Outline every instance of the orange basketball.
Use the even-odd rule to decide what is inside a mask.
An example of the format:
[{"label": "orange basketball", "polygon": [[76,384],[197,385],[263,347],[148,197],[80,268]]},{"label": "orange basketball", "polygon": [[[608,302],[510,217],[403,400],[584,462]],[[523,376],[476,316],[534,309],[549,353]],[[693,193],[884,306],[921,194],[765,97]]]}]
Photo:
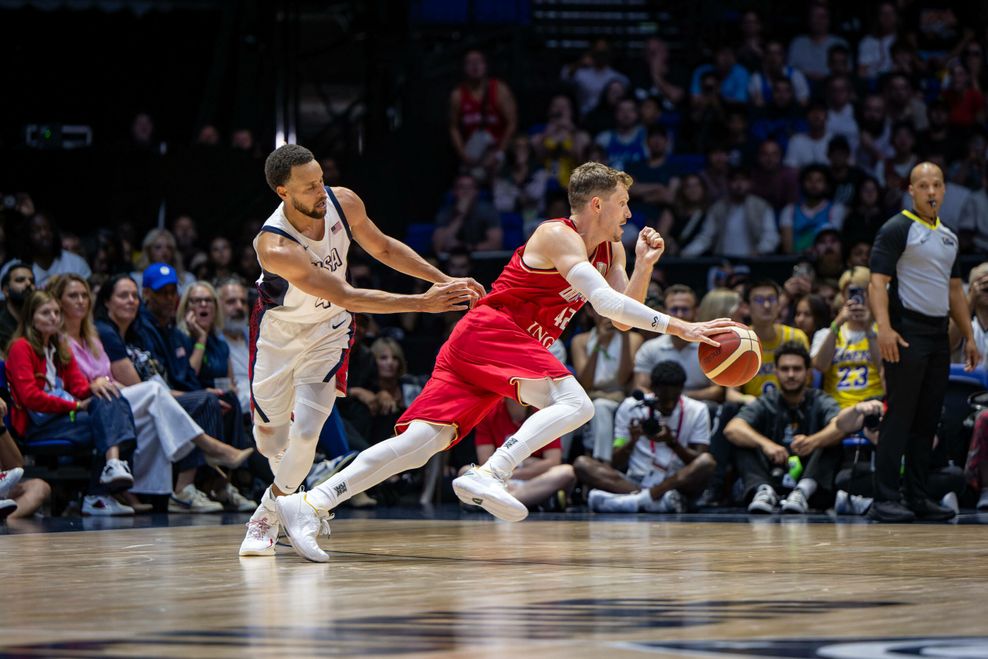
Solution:
[{"label": "orange basketball", "polygon": [[755,333],[746,326],[739,324],[710,337],[721,345],[717,348],[703,342],[699,346],[698,357],[701,368],[710,380],[721,386],[740,386],[751,380],[759,371],[762,361],[760,340]]}]

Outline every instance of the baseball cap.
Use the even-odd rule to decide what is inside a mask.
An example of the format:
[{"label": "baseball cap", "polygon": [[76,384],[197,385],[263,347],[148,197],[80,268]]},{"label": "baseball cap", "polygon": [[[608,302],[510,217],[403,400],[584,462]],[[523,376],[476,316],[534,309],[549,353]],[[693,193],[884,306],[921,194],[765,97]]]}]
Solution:
[{"label": "baseball cap", "polygon": [[170,284],[178,286],[178,279],[176,271],[170,265],[163,263],[153,263],[144,270],[142,277],[142,287],[157,291]]}]

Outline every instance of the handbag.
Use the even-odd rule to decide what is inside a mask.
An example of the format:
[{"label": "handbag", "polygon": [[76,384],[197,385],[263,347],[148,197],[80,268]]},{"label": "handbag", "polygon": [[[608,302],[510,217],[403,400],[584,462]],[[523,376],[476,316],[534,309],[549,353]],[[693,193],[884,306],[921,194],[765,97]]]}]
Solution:
[{"label": "handbag", "polygon": [[[62,379],[56,375],[54,384],[50,390],[45,392],[49,395],[54,396],[70,402],[76,402],[77,400],[74,396],[65,390]],[[36,426],[40,426],[63,414],[27,410],[29,418],[32,424]]]}]

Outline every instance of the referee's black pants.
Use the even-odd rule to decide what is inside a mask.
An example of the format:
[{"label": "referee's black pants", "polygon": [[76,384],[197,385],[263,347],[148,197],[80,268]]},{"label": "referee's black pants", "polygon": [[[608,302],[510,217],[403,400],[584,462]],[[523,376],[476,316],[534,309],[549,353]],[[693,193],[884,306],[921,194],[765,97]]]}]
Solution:
[{"label": "referee's black pants", "polygon": [[[875,499],[881,501],[899,501],[904,493],[907,502],[929,498],[926,483],[930,469],[933,441],[939,422],[949,376],[950,356],[946,319],[941,322],[904,318],[892,325],[908,344],[908,348],[899,346],[899,363],[884,362],[888,409],[882,421],[876,453],[875,476]],[[904,492],[900,492],[900,472],[903,455],[905,458],[905,470],[901,480]]]}]

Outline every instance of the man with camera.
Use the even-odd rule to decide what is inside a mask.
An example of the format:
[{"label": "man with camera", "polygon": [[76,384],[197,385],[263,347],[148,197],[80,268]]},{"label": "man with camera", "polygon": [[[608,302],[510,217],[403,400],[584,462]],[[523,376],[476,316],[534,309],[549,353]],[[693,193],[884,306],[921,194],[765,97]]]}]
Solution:
[{"label": "man with camera", "polygon": [[[947,317],[952,318],[965,342],[965,367],[972,371],[981,361],[962,284],[958,258],[958,238],[940,222],[937,211],[942,208],[945,188],[942,170],[931,162],[920,163],[911,170],[908,189],[914,210],[903,210],[885,223],[876,236],[871,257],[870,303],[878,327],[877,337],[885,368],[888,409],[881,426],[879,443],[876,450],[875,499],[868,517],[882,522],[909,522],[915,519],[946,520],[954,517],[954,511],[933,501],[927,489],[934,435],[939,423],[949,375],[950,351]],[[905,471],[901,472],[904,457]]]},{"label": "man with camera", "polygon": [[804,514],[809,510],[811,500],[820,508],[826,507],[833,490],[834,477],[841,458],[840,440],[861,426],[852,425],[852,408],[842,411],[831,396],[807,386],[812,361],[804,345],[791,340],[782,344],[775,351],[775,370],[779,387],[768,391],[755,401],[746,405],[725,427],[724,433],[728,440],[737,447],[736,462],[745,487],[745,496],[751,500],[747,512],[772,514],[780,504],[776,488],[792,487],[792,491],[781,503],[782,513]]},{"label": "man with camera", "polygon": [[681,513],[686,511],[688,500],[702,493],[717,464],[707,450],[710,440],[710,419],[707,405],[682,395],[687,376],[681,365],[673,361],[661,361],[653,368],[650,379],[651,393],[627,398],[618,408],[615,419],[615,437],[611,465],[582,455],[574,464],[578,479],[592,488],[587,496],[591,511],[629,513],[640,512]]}]

